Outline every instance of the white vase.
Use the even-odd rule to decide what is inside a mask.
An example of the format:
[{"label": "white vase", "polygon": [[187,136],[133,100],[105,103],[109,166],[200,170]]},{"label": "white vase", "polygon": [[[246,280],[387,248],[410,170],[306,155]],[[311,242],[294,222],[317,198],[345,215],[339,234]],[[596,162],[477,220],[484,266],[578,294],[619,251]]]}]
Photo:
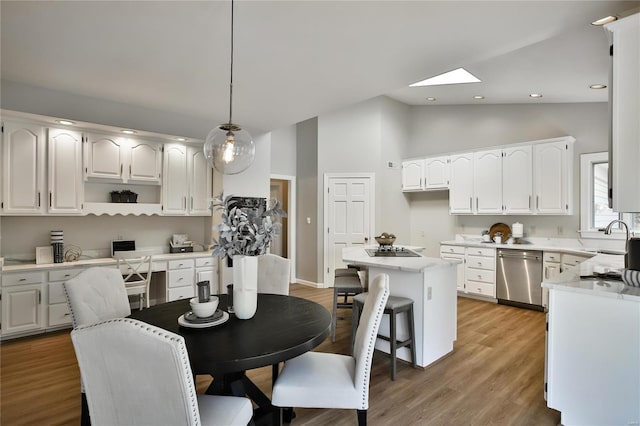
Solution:
[{"label": "white vase", "polygon": [[255,256],[233,255],[233,307],[236,317],[240,319],[249,319],[253,317],[257,308],[257,278],[258,260]]}]

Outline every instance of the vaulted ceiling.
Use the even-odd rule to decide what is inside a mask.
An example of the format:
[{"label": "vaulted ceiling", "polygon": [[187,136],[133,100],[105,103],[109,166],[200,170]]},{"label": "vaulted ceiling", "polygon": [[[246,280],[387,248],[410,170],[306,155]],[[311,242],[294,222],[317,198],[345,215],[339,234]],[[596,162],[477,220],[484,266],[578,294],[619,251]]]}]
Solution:
[{"label": "vaulted ceiling", "polygon": [[[589,84],[606,83],[608,68],[608,41],[603,29],[589,24],[600,17],[624,13],[640,5],[637,1],[239,1],[235,4],[234,121],[254,129],[273,130],[376,96],[386,95],[411,105],[430,105],[479,103],[471,98],[476,94],[485,96],[484,103],[605,102],[608,90],[589,90]],[[230,33],[230,2],[224,1],[54,1],[1,1],[1,75],[3,80],[222,122],[227,120],[228,108]],[[410,83],[463,66],[481,79],[482,83],[424,88],[407,88]],[[543,93],[543,99],[528,98],[531,92]],[[438,98],[434,103],[424,99],[430,96]]]}]

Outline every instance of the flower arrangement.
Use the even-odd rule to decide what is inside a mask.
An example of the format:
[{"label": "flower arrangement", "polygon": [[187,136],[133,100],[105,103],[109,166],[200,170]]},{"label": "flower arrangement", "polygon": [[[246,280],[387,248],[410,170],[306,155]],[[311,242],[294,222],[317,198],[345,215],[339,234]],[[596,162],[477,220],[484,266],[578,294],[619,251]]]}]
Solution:
[{"label": "flower arrangement", "polygon": [[280,217],[286,217],[286,213],[281,209],[277,200],[271,199],[269,209],[264,201],[254,208],[244,208],[237,197],[229,196],[223,198],[221,194],[214,198],[213,206],[218,210],[222,210],[222,222],[213,228],[218,232],[218,239],[213,238],[213,255],[224,256],[230,259],[235,255],[257,256],[265,253],[270,244],[280,232],[281,224],[276,220]]}]

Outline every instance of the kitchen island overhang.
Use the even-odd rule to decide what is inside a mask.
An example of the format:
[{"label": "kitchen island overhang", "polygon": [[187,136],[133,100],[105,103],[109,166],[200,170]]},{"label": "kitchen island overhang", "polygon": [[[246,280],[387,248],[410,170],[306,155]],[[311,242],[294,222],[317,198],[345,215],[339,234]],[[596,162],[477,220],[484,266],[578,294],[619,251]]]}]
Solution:
[{"label": "kitchen island overhang", "polygon": [[[414,321],[416,337],[416,364],[422,367],[426,367],[453,351],[453,344],[457,337],[457,290],[456,283],[457,263],[455,262],[422,256],[412,257],[373,257],[368,255],[363,246],[343,248],[342,259],[346,264],[367,266],[369,280],[382,273],[388,274],[390,279],[390,295],[411,298],[414,302]],[[408,324],[406,314],[403,314],[404,318],[397,318],[397,338],[402,341],[408,337]],[[379,334],[389,337],[389,315],[385,315],[380,326]],[[397,357],[407,362],[411,361],[410,348],[398,348]],[[377,338],[376,349],[389,353],[389,342]]]}]

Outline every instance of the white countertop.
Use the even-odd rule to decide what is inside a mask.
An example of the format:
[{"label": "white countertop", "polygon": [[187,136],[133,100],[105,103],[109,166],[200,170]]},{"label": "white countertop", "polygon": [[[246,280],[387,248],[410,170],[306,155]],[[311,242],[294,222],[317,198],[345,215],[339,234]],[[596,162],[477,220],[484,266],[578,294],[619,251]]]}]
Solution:
[{"label": "white countertop", "polygon": [[[342,255],[342,259],[345,263],[354,264],[412,272],[421,272],[425,269],[443,267],[448,267],[457,263],[436,258],[427,257],[420,255],[417,257],[373,257],[368,255],[364,248],[377,248],[377,245],[373,246],[367,246],[349,247],[343,248]],[[411,249],[411,246],[403,246],[408,249]]]},{"label": "white countertop", "polygon": [[[45,264],[25,263],[6,265],[2,267],[2,272],[36,271],[42,271],[76,267],[77,266],[107,266],[116,264],[116,259],[110,257],[106,258],[83,259],[73,262],[69,262]],[[152,261],[163,261],[193,258],[212,257],[211,251],[207,250],[208,251],[183,253],[168,253],[152,254]]]},{"label": "white countertop", "polygon": [[[585,255],[589,255],[593,256],[597,254],[597,250],[583,247],[576,245],[575,246],[563,245],[563,243],[557,241],[551,240],[547,242],[543,241],[536,241],[524,244],[506,244],[508,243],[499,244],[491,242],[484,243],[481,241],[467,240],[463,241],[453,240],[439,242],[442,245],[451,245],[469,247],[494,248],[524,250],[550,251],[562,253]],[[613,253],[622,254],[624,253],[616,250],[601,250]]]},{"label": "white countertop", "polygon": [[628,286],[621,281],[611,280],[604,278],[583,278],[597,274],[603,274],[611,271],[618,272],[624,268],[624,255],[612,255],[600,254],[551,278],[544,280],[541,286],[551,289],[567,291],[625,300],[640,302],[640,288]]}]

